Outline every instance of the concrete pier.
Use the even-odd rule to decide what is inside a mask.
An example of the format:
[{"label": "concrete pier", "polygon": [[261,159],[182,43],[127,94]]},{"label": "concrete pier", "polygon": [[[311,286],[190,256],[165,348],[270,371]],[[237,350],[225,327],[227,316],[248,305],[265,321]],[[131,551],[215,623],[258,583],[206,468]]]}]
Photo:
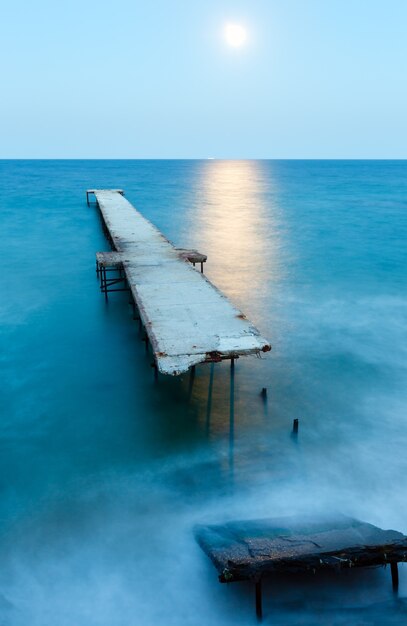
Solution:
[{"label": "concrete pier", "polygon": [[[130,290],[152,348],[157,369],[163,374],[178,375],[199,363],[214,362],[271,350],[270,344],[241,312],[203,275],[203,264],[206,260],[206,256],[194,251],[175,248],[156,227],[141,215],[125,198],[122,190],[87,190],[87,201],[94,194],[109,239],[114,253],[98,253],[97,265],[107,298],[108,287],[114,285],[120,290],[117,286],[120,280]],[[107,278],[107,271],[117,269],[120,273],[119,278]],[[196,262],[201,271],[194,268]]]}]

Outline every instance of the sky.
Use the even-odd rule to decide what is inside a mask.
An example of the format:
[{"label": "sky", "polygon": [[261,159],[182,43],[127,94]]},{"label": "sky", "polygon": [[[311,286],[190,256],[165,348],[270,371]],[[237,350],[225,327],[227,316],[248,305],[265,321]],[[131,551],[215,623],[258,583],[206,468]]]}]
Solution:
[{"label": "sky", "polygon": [[[171,0],[75,0],[59,3],[54,0],[15,0],[2,7],[0,47],[2,86],[0,102],[0,158],[407,158],[407,36],[407,0]],[[238,49],[226,45],[223,28],[230,22],[246,27],[248,41]]]}]

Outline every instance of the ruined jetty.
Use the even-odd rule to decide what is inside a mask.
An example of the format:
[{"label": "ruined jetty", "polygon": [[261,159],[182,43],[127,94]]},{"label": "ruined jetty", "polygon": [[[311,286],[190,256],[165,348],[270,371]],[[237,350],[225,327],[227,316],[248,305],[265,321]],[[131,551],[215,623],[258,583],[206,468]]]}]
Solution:
[{"label": "ruined jetty", "polygon": [[[109,291],[129,290],[152,349],[157,370],[164,374],[178,375],[200,363],[216,362],[241,356],[266,352],[271,349],[270,344],[241,312],[203,275],[203,264],[206,260],[206,256],[196,251],[175,248],[155,226],[141,215],[124,197],[123,189],[101,190],[91,189],[86,192],[88,205],[91,198],[95,198],[106,234],[112,246],[112,252],[98,253],[96,261],[97,270],[106,299]],[[201,271],[194,268],[197,263]]]},{"label": "ruined jetty", "polygon": [[262,593],[261,582],[264,577],[280,573],[314,572],[318,570],[331,569],[340,570],[345,568],[390,565],[394,592],[398,590],[398,563],[407,560],[407,537],[398,531],[381,529],[373,525],[345,516],[341,516],[331,519],[300,518],[292,517],[230,522],[222,525],[198,526],[195,530],[195,535],[199,544],[212,561],[219,574],[219,582],[226,583],[247,580],[255,582],[256,606],[257,617],[262,618]]}]

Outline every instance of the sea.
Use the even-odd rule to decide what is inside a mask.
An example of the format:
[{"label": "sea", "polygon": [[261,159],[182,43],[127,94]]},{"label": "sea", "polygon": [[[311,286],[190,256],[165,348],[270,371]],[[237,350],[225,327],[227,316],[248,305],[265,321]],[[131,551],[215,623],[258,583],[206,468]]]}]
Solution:
[{"label": "sea", "polygon": [[[195,525],[287,515],[349,515],[385,528],[407,532],[407,331],[407,161],[127,160],[0,160],[0,216],[2,243],[0,282],[0,626],[223,626],[256,624],[253,587],[250,583],[219,584],[214,566],[194,540]],[[204,273],[248,316],[273,346],[269,354],[238,359],[232,373],[229,362],[197,366],[195,376],[155,377],[126,293],[113,293],[106,304],[95,275],[95,252],[109,250],[95,205],[86,206],[87,188],[123,188],[127,199],[178,247],[195,248],[209,256]],[[407,614],[407,566],[401,565],[399,597],[393,595],[389,567],[271,578],[264,587],[264,623],[289,625],[406,624]],[[299,419],[298,437],[292,436],[293,419]]]}]

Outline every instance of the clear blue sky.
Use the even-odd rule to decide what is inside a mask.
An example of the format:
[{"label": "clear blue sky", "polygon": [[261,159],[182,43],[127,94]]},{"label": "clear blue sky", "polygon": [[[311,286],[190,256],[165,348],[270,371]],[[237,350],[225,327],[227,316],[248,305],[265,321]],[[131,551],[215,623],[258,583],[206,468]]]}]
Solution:
[{"label": "clear blue sky", "polygon": [[[407,158],[407,0],[142,0],[72,0],[60,3],[53,0],[15,0],[2,7],[0,50],[1,55],[0,158],[10,158]],[[230,20],[246,26],[250,40],[240,50],[226,47],[222,34],[223,25]]]}]

